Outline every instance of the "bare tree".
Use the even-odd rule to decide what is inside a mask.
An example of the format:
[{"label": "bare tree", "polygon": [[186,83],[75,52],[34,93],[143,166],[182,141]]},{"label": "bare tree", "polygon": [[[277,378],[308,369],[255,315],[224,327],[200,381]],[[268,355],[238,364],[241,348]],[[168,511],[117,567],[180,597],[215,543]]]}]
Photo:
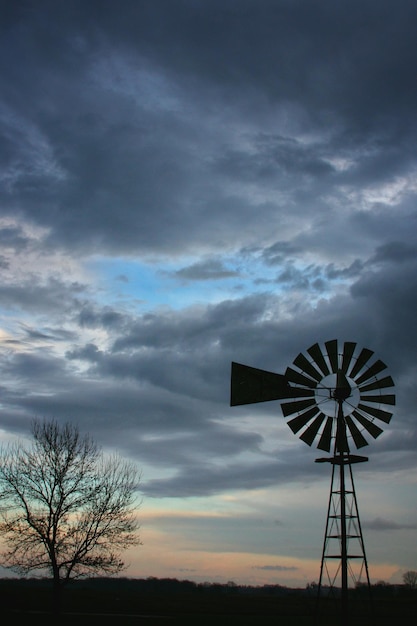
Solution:
[{"label": "bare tree", "polygon": [[408,588],[415,589],[417,588],[417,571],[410,570],[410,571],[405,572],[403,575],[403,581],[404,583]]},{"label": "bare tree", "polygon": [[81,435],[77,427],[68,423],[60,427],[56,421],[42,422],[35,420],[32,426],[33,441],[29,447],[20,442],[0,448],[0,516],[0,532],[6,548],[3,554],[3,564],[22,574],[50,572],[53,580],[54,611],[60,611],[61,588],[72,578],[103,573],[110,575],[123,570],[124,564],[120,559],[120,551],[140,542],[137,534],[138,524],[135,513],[135,494],[139,481],[138,471],[135,465],[116,456],[106,457],[90,437]]}]

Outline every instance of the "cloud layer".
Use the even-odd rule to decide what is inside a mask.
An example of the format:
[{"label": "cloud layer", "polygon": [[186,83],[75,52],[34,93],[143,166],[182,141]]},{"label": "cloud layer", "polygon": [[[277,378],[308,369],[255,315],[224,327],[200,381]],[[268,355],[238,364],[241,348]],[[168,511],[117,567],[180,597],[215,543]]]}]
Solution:
[{"label": "cloud layer", "polygon": [[[202,498],[321,480],[314,454],[288,430],[277,403],[229,408],[230,361],[281,372],[309,345],[335,338],[369,347],[387,363],[396,384],[397,404],[391,425],[372,448],[373,471],[388,476],[394,470],[415,473],[417,433],[414,420],[417,333],[414,318],[417,303],[416,112],[417,108],[415,27],[417,8],[414,2],[360,2],[239,0],[202,2],[156,0],[152,2],[124,0],[122,12],[113,2],[10,2],[2,22],[0,77],[1,182],[0,189],[0,306],[1,430],[3,439],[27,434],[33,416],[75,421],[109,449],[116,448],[143,465],[143,492],[147,498]],[[368,515],[375,530],[410,528],[416,518],[387,523],[384,512],[374,507]]]}]

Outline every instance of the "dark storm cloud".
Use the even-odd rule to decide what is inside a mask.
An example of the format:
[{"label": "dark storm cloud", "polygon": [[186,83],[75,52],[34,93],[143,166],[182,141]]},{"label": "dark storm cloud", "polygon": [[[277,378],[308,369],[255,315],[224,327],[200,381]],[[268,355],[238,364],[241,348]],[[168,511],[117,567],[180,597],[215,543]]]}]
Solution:
[{"label": "dark storm cloud", "polygon": [[[242,244],[241,223],[260,235],[258,218],[272,226],[280,224],[279,215],[292,207],[292,219],[316,209],[307,207],[314,195],[323,209],[331,192],[338,197],[342,186],[349,188],[381,180],[385,173],[403,174],[414,163],[416,88],[412,77],[416,61],[414,32],[417,10],[412,2],[389,3],[355,2],[338,4],[325,0],[318,2],[223,2],[197,3],[186,1],[125,2],[120,12],[112,2],[73,2],[14,3],[3,23],[2,77],[4,145],[1,156],[6,183],[2,193],[3,210],[21,214],[49,229],[49,243],[87,250],[177,253],[185,247],[214,249]],[[272,202],[240,193],[235,186],[252,182],[262,183],[278,197]],[[288,136],[273,132],[274,112],[287,120]],[[336,160],[354,160],[354,165],[346,171],[334,169]],[[290,135],[309,133],[308,142]],[[327,132],[326,141],[317,134]],[[302,209],[295,207],[304,198]]]}]

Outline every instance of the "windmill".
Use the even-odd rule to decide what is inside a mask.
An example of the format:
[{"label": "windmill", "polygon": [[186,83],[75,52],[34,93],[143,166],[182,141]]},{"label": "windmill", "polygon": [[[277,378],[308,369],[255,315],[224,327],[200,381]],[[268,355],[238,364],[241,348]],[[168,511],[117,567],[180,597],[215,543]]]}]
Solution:
[{"label": "windmill", "polygon": [[[282,401],[281,408],[291,430],[310,446],[316,444],[317,448],[333,456],[315,459],[320,463],[329,462],[332,467],[331,485],[321,563],[318,596],[319,600],[325,574],[328,580],[330,589],[336,589],[339,581],[341,608],[341,623],[345,626],[349,623],[348,612],[348,598],[349,576],[357,583],[363,572],[370,590],[369,573],[358,509],[352,470],[352,464],[369,461],[367,457],[352,453],[350,448],[360,449],[368,445],[368,438],[376,439],[383,431],[382,425],[390,422],[392,413],[386,408],[395,404],[395,396],[390,390],[394,385],[392,378],[385,375],[386,365],[379,359],[374,360],[374,352],[366,348],[360,349],[356,342],[345,342],[339,346],[338,340],[329,340],[322,346],[316,343],[295,358],[292,367],[287,368],[285,374],[278,374],[233,362],[231,372],[231,406],[276,400]],[[354,563],[359,564],[359,577],[355,572]]]}]

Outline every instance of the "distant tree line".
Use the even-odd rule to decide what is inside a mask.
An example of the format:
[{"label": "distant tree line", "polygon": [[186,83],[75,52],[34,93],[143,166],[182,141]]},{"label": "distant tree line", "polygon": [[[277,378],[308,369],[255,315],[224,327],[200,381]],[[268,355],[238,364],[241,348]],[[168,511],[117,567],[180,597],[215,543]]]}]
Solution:
[{"label": "distant tree line", "polygon": [[[248,594],[271,595],[283,595],[300,593],[305,594],[305,588],[296,589],[275,584],[256,585],[256,586],[240,584],[230,581],[226,583],[210,582],[197,582],[186,579],[148,577],[144,578],[106,577],[93,577],[80,579],[71,581],[69,586],[73,589],[81,589],[95,591],[106,594],[112,592],[122,592],[142,594],[188,594],[192,593],[205,594]],[[48,578],[0,578],[0,586],[14,586],[24,589],[49,589],[52,581]]]},{"label": "distant tree line", "polygon": [[[186,579],[149,577],[145,578],[111,577],[96,577],[70,581],[73,589],[96,591],[101,593],[122,592],[140,594],[156,594],[160,595],[171,594],[221,594],[234,595],[239,594],[283,596],[290,595],[312,595],[318,590],[315,582],[309,583],[304,587],[296,588],[275,584],[254,585],[238,584],[232,581],[226,583],[214,582],[197,582]],[[52,582],[47,578],[2,578],[0,582],[0,587],[5,585],[18,587],[22,589],[48,589]],[[412,588],[417,590],[417,586],[412,587],[408,584],[391,584],[384,581],[379,581],[372,585],[373,590],[391,593]],[[368,585],[359,583],[355,590],[360,591]]]}]

